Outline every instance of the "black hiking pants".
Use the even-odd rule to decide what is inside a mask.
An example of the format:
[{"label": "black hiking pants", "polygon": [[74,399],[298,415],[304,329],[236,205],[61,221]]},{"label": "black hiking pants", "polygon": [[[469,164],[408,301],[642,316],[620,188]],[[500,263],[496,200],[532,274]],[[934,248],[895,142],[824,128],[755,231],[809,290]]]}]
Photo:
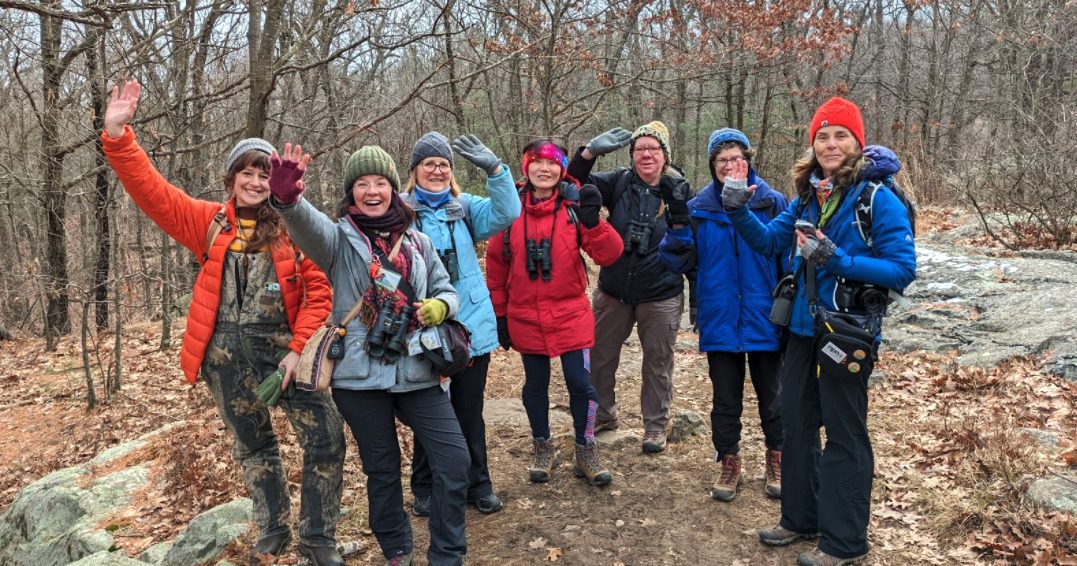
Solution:
[{"label": "black hiking pants", "polygon": [[[782,417],[785,434],[782,463],[781,526],[798,533],[821,533],[819,548],[828,554],[841,558],[857,557],[868,552],[867,536],[874,462],[867,426],[867,376],[816,374],[816,351],[814,338],[791,335],[786,346],[781,370],[782,394]],[[825,427],[827,439],[825,447],[821,448],[819,426]]]}]

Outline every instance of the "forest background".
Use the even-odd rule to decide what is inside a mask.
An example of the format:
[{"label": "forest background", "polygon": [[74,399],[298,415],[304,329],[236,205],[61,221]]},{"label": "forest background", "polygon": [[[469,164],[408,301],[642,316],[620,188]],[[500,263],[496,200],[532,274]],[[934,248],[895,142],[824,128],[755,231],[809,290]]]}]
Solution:
[{"label": "forest background", "polygon": [[[1076,155],[1077,13],[1073,1],[969,0],[775,0],[764,2],[717,0],[375,0],[367,2],[311,0],[81,2],[0,0],[0,199],[0,236],[7,261],[0,273],[0,333],[45,336],[50,349],[67,333],[82,331],[84,344],[96,340],[96,331],[134,320],[161,319],[163,349],[172,343],[171,323],[184,304],[198,265],[131,205],[101,156],[99,133],[110,86],[130,77],[142,81],[144,94],[133,129],[165,178],[199,198],[222,199],[223,157],[239,137],[300,142],[316,156],[307,193],[324,210],[338,199],[343,159],[361,144],[379,143],[404,164],[414,141],[424,132],[475,133],[517,171],[519,149],[534,136],[553,135],[572,148],[607,128],[662,120],[670,126],[673,158],[697,188],[708,182],[706,143],[711,130],[729,125],[746,131],[758,151],[755,167],[777,188],[788,186],[788,167],[806,148],[806,127],[817,104],[835,93],[851,98],[863,108],[869,142],[893,147],[905,162],[900,180],[921,204],[966,204],[982,212],[989,232],[1007,247],[1039,246],[1072,248],[1077,235],[1077,170],[1064,157]],[[105,396],[121,386],[119,355],[99,371]],[[458,175],[472,192],[482,192],[481,175],[457,159]],[[603,158],[600,168],[627,164],[627,153]],[[87,362],[86,377],[93,392],[94,376]]]}]

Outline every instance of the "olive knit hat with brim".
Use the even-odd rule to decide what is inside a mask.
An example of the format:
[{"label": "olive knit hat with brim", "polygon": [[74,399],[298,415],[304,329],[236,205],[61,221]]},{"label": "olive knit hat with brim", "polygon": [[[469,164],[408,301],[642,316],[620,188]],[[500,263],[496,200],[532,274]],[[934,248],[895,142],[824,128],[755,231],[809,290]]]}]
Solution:
[{"label": "olive knit hat with brim", "polygon": [[345,190],[350,191],[358,178],[367,175],[379,175],[385,177],[393,187],[394,191],[400,191],[400,183],[395,162],[391,156],[380,147],[371,145],[362,147],[351,155],[346,162],[344,171],[345,175]]}]

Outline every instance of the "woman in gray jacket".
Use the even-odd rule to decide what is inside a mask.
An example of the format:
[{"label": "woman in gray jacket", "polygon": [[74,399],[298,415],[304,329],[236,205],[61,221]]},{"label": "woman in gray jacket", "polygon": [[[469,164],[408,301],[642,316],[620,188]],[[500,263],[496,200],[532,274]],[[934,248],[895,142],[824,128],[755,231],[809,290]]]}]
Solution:
[{"label": "woman in gray jacket", "polygon": [[301,250],[326,272],[334,289],[332,319],[339,322],[357,304],[361,304],[358,316],[346,328],[344,357],[336,365],[331,383],[334,401],[357,442],[367,482],[370,525],[390,566],[411,563],[412,530],[403,506],[400,459],[395,423],[397,414],[426,451],[434,478],[429,525],[430,536],[429,563],[436,566],[462,564],[466,552],[465,517],[469,462],[468,448],[448,398],[440,389],[438,373],[412,344],[420,327],[437,325],[458,311],[459,299],[429,237],[411,228],[416,215],[399,197],[400,184],[394,160],[378,146],[364,146],[350,156],[345,165],[344,193],[334,221],[300,197],[304,187],[302,177],[311,156],[287,144],[283,156],[273,155],[270,179],[271,199]]}]

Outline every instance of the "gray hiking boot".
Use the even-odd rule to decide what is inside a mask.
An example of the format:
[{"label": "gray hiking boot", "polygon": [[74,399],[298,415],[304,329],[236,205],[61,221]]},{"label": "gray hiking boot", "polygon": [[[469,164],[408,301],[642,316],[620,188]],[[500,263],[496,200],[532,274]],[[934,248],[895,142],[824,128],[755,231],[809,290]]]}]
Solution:
[{"label": "gray hiking boot", "polygon": [[666,448],[667,440],[666,434],[662,431],[648,431],[645,434],[642,444],[642,451],[646,453],[660,453]]},{"label": "gray hiking boot", "polygon": [[819,537],[819,532],[807,533],[801,533],[790,530],[779,525],[772,528],[763,529],[759,531],[759,537],[761,542],[769,546],[785,546],[802,539],[813,539]]},{"label": "gray hiking boot", "polygon": [[575,449],[575,463],[574,472],[577,477],[586,478],[590,485],[597,486],[603,486],[609,484],[612,480],[612,474],[602,466],[598,458],[597,445],[593,440],[585,445],[576,444]]},{"label": "gray hiking boot", "polygon": [[556,447],[551,439],[536,439],[533,439],[533,459],[531,467],[529,469],[529,477],[531,482],[540,483],[548,482],[552,473],[558,462],[558,457]]},{"label": "gray hiking boot", "polygon": [[798,566],[849,566],[858,564],[866,558],[866,553],[856,557],[842,559],[828,554],[817,547],[810,551],[802,553],[798,556],[797,563]]}]

